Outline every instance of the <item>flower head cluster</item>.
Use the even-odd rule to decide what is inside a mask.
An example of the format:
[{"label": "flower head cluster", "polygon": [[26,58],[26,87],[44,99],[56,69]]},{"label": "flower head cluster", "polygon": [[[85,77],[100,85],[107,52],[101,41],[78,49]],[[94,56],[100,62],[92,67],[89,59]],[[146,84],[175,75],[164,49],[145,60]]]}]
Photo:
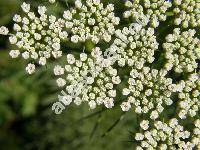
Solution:
[{"label": "flower head cluster", "polygon": [[184,28],[193,27],[200,27],[200,1],[198,0],[174,0],[173,3],[173,4],[175,7],[173,10],[173,11],[175,15],[175,19],[174,21],[175,25],[180,25]]},{"label": "flower head cluster", "polygon": [[140,22],[145,26],[146,26],[149,22],[151,27],[155,28],[159,26],[159,22],[161,21],[165,21],[167,16],[166,17],[166,12],[172,5],[170,1],[162,0],[143,0],[142,2],[139,0],[129,1],[129,0],[125,2],[126,7],[130,10],[125,11],[124,13],[124,17],[127,18],[132,17],[135,21]]},{"label": "flower head cluster", "polygon": [[90,57],[85,53],[81,53],[80,56],[80,60],[76,60],[74,56],[72,54],[68,54],[67,57],[67,63],[64,68],[58,65],[54,68],[54,74],[60,77],[57,79],[57,83],[59,87],[64,87],[66,84],[67,97],[71,99],[74,98],[74,103],[78,105],[79,105],[84,101],[88,102],[89,105],[91,109],[97,108],[96,107],[96,105],[104,104],[106,108],[112,108],[114,105],[114,99],[116,96],[116,91],[114,87],[121,82],[120,78],[117,74],[117,70],[108,65],[109,63],[101,57],[102,53],[102,51],[98,48],[94,48],[92,53],[92,57]]},{"label": "flower head cluster", "polygon": [[131,76],[128,80],[128,84],[129,84],[128,88],[124,88],[122,94],[128,96],[128,100],[127,102],[123,102],[121,106],[123,111],[124,104],[130,103],[128,104],[134,105],[135,109],[135,112],[139,114],[146,114],[150,112],[150,118],[152,119],[156,119],[158,118],[160,113],[165,109],[167,105],[171,105],[173,102],[171,98],[171,96],[172,92],[176,92],[176,85],[172,83],[172,79],[170,78],[166,78],[165,75],[167,72],[164,70],[159,71],[155,69],[151,69],[148,67],[143,67],[143,69],[141,70],[132,69],[130,73],[130,77]]},{"label": "flower head cluster", "polygon": [[196,128],[194,129],[195,135],[194,133],[192,137],[192,133],[186,130],[185,131],[183,126],[181,126],[176,118],[175,118],[168,120],[170,121],[166,123],[161,121],[156,121],[150,126],[148,121],[144,120],[140,123],[140,126],[143,131],[140,133],[136,133],[135,136],[135,140],[141,143],[137,146],[136,150],[149,149],[160,149],[164,150],[173,149],[178,149],[191,150],[197,148],[199,148],[200,142],[199,135],[200,137],[200,121],[196,120],[195,124]]},{"label": "flower head cluster", "polygon": [[187,72],[191,72],[195,70],[198,66],[197,60],[200,60],[200,40],[196,37],[195,36],[196,31],[191,29],[187,31],[181,32],[179,28],[175,28],[177,29],[174,29],[173,34],[169,34],[166,38],[166,43],[163,44],[163,47],[165,51],[165,58],[167,59],[166,68],[168,70],[174,69],[174,71],[178,73]]},{"label": "flower head cluster", "polygon": [[142,27],[143,26],[137,23],[135,23],[130,26],[128,27],[130,28],[125,27],[121,30],[117,30],[115,33],[116,37],[117,37],[114,41],[114,43],[118,48],[116,52],[119,54],[119,58],[118,62],[119,66],[124,67],[126,63],[129,66],[134,66],[139,69],[141,69],[145,63],[146,62],[152,63],[154,60],[154,53],[157,49],[158,48],[158,44],[156,40],[156,36],[154,34],[154,29],[152,28],[148,28],[147,30]]},{"label": "flower head cluster", "polygon": [[[30,4],[23,3],[21,6],[26,15],[23,17],[19,15],[14,15],[13,20],[15,21],[14,28],[15,34],[11,35],[9,38],[10,43],[16,45],[18,49],[16,50],[11,50],[10,53],[11,57],[14,58],[18,57],[21,53],[21,55],[24,59],[29,60],[34,62],[36,61],[41,65],[45,65],[46,63],[46,59],[50,58],[52,56],[55,58],[62,56],[62,52],[60,49],[60,44],[61,40],[66,40],[68,36],[67,32],[66,31],[62,31],[62,29],[64,25],[64,21],[61,19],[57,20],[55,16],[48,16],[45,14],[46,10],[47,10],[45,6],[40,6],[38,7],[38,11],[39,17],[33,12],[30,11]],[[28,73],[30,73],[29,70]]]},{"label": "flower head cluster", "polygon": [[192,117],[196,116],[198,114],[200,107],[200,74],[194,73],[192,74],[191,74],[188,80],[184,81],[185,80],[180,81],[180,83],[178,85],[180,92],[178,96],[179,96],[179,110],[180,108],[178,115],[181,119],[186,119],[187,114],[188,115]]},{"label": "flower head cluster", "polygon": [[[200,99],[200,74],[199,70],[200,54],[200,46],[199,33],[200,17],[200,4],[199,0],[136,0],[125,2],[126,9],[123,14],[126,19],[120,22],[120,18],[116,16],[113,4],[106,4],[99,0],[75,0],[71,9],[64,11],[62,16],[58,18],[52,15],[47,15],[45,6],[39,6],[37,13],[32,12],[29,4],[23,3],[21,6],[25,15],[21,16],[16,14],[13,18],[14,22],[14,34],[9,33],[8,29],[4,26],[0,27],[0,35],[9,35],[9,42],[17,47],[9,53],[12,58],[21,56],[30,62],[26,68],[27,73],[31,74],[35,72],[36,64],[45,65],[47,61],[50,57],[58,58],[62,56],[63,51],[62,47],[66,46],[71,48],[76,47],[77,49],[81,47],[86,48],[87,53],[83,52],[77,57],[74,52],[66,54],[66,58],[62,65],[55,65],[54,70],[57,85],[62,91],[62,95],[52,108],[56,114],[60,114],[60,109],[64,109],[63,103],[66,106],[72,103],[79,105],[83,102],[88,103],[90,109],[95,109],[98,105],[102,105],[107,108],[111,108],[119,104],[123,111],[128,111],[132,108],[139,116],[141,133],[136,133],[135,139],[138,144],[137,150],[148,149],[159,149],[163,150],[172,149],[182,149],[186,150],[195,149],[200,149],[200,122],[199,117]],[[184,124],[192,128],[185,128],[189,131],[184,130]],[[188,119],[188,121],[182,120],[179,122],[176,117],[180,119]],[[52,4],[56,0],[47,0]],[[121,99],[116,103],[118,95]],[[159,23],[163,20],[162,28]],[[181,28],[175,28],[178,24]],[[174,119],[169,119],[171,115]],[[131,24],[122,24],[127,22]],[[170,31],[166,31],[169,27]]]},{"label": "flower head cluster", "polygon": [[94,43],[98,43],[101,39],[102,40],[106,42],[110,42],[111,40],[111,36],[114,34],[115,30],[115,26],[118,25],[120,20],[119,17],[115,17],[115,15],[113,11],[114,9],[114,5],[112,4],[107,5],[104,9],[103,3],[100,2],[100,0],[88,0],[84,3],[81,2],[81,0],[76,0],[75,3],[75,8],[71,9],[70,11],[68,10],[64,12],[63,16],[65,19],[65,27],[69,30],[71,31],[71,41],[74,43],[81,42],[85,42],[86,40],[90,40]]}]

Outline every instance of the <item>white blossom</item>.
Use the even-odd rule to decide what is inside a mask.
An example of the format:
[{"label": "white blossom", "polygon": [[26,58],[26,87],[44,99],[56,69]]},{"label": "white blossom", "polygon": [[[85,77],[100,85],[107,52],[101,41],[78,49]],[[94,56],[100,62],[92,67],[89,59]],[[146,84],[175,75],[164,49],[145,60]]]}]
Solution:
[{"label": "white blossom", "polygon": [[0,35],[8,35],[9,31],[8,28],[4,27],[6,26],[1,26],[0,29]]},{"label": "white blossom", "polygon": [[120,105],[123,112],[124,111],[129,111],[129,110],[131,107],[130,103],[128,102],[124,102]]},{"label": "white blossom", "polygon": [[9,54],[12,58],[17,58],[20,54],[19,50],[11,50]]},{"label": "white blossom", "polygon": [[56,65],[54,68],[54,74],[57,76],[64,74],[64,68],[60,67],[62,66]]},{"label": "white blossom", "polygon": [[22,10],[26,13],[28,13],[30,10],[30,4],[28,4],[24,2],[21,6]]},{"label": "white blossom", "polygon": [[92,100],[88,103],[90,107],[90,109],[95,109],[96,107],[96,102],[93,100]]},{"label": "white blossom", "polygon": [[31,63],[29,63],[26,68],[26,72],[29,74],[33,74],[35,71],[35,65]]}]

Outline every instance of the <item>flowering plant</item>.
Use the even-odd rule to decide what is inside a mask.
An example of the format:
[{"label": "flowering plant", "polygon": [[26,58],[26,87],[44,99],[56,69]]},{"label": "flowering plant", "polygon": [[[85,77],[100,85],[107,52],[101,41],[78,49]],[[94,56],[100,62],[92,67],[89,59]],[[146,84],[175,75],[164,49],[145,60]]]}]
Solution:
[{"label": "flowering plant", "polygon": [[[82,103],[88,103],[90,109],[94,109],[101,106],[107,109],[111,109],[116,106],[121,108],[123,112],[132,111],[140,117],[139,132],[134,134],[137,145],[136,149],[195,149],[200,149],[200,122],[199,118],[200,98],[200,72],[199,68],[200,58],[200,42],[199,38],[200,34],[200,4],[199,0],[175,0],[171,1],[159,0],[140,0],[119,2],[123,4],[123,11],[120,15],[115,9],[115,5],[106,1],[94,0],[85,0],[87,1],[76,0],[69,9],[64,11],[62,16],[48,15],[46,6],[38,6],[38,12],[31,11],[31,5],[24,2],[21,6],[24,16],[15,14],[13,17],[14,24],[13,28],[14,32],[10,32],[5,26],[0,26],[0,34],[7,36],[8,34],[10,43],[16,46],[16,49],[10,50],[9,54],[13,58],[23,57],[28,62],[25,69],[28,74],[37,73],[37,68],[43,66],[48,66],[48,61],[55,61],[56,65],[52,71],[57,78],[56,83],[62,94],[58,96],[59,100],[53,104],[52,109],[56,114],[60,114],[66,107],[72,103],[79,105]],[[65,45],[70,45],[72,50],[65,52]],[[64,63],[60,64],[59,60],[63,57],[66,57]],[[54,0],[49,0],[50,3],[58,3]],[[187,124],[183,121],[187,119]]]}]

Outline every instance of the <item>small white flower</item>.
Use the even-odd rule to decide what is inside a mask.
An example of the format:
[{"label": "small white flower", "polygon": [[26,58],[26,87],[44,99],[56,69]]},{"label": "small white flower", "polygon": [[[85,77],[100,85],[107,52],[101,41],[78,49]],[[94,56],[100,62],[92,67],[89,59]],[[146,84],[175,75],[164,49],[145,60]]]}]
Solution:
[{"label": "small white flower", "polygon": [[40,57],[39,62],[40,65],[45,65],[46,63],[46,58],[44,57]]},{"label": "small white flower", "polygon": [[13,22],[14,21],[18,23],[22,21],[22,19],[20,15],[15,14],[13,18]]},{"label": "small white flower", "polygon": [[36,33],[34,33],[34,38],[37,40],[41,40],[42,36],[40,34]]},{"label": "small white flower", "polygon": [[71,37],[71,41],[74,43],[78,43],[79,39],[79,36],[78,35],[74,35]]},{"label": "small white flower", "polygon": [[29,63],[26,68],[26,72],[29,74],[33,74],[35,71],[35,65],[31,63]]},{"label": "small white flower", "polygon": [[[62,51],[52,51],[52,54],[54,58],[58,58],[62,56]],[[49,57],[45,57],[45,58],[49,58],[50,56]]]},{"label": "small white flower", "polygon": [[82,61],[86,61],[87,59],[87,54],[85,53],[81,53],[80,56],[80,60]]},{"label": "small white flower", "polygon": [[100,0],[93,0],[93,2],[95,5],[99,5],[100,4]]},{"label": "small white flower", "polygon": [[105,98],[104,103],[105,107],[108,108],[112,108],[114,105],[113,99],[111,98]]},{"label": "small white flower", "polygon": [[41,15],[45,14],[46,10],[47,10],[45,6],[39,6],[38,9],[38,13]]},{"label": "small white flower", "polygon": [[91,84],[94,83],[94,78],[92,77],[88,77],[86,78],[87,84]]},{"label": "small white flower", "polygon": [[19,50],[11,50],[9,54],[12,58],[17,58],[20,54]]},{"label": "small white flower", "polygon": [[144,121],[140,122],[140,126],[143,130],[147,130],[149,127],[149,121],[147,120],[142,120]]},{"label": "small white flower", "polygon": [[150,118],[154,120],[158,118],[159,116],[157,111],[155,110],[156,111],[152,111],[150,117]]},{"label": "small white flower", "polygon": [[123,112],[124,111],[129,111],[131,107],[130,103],[128,102],[123,102],[120,106]]},{"label": "small white flower", "polygon": [[52,46],[52,48],[56,50],[56,51],[60,50],[60,43],[53,43]]},{"label": "small white flower", "polygon": [[8,35],[9,31],[8,28],[4,27],[6,26],[1,26],[0,29],[0,34],[3,35]]},{"label": "small white flower", "polygon": [[63,40],[68,38],[68,33],[65,31],[61,32],[60,31],[59,36],[62,40],[63,38]]},{"label": "small white flower", "polygon": [[58,87],[62,87],[66,85],[66,81],[64,79],[60,78],[59,78],[56,80]]},{"label": "small white flower", "polygon": [[143,113],[142,112],[142,108],[139,106],[135,108],[135,112],[139,114]]},{"label": "small white flower", "polygon": [[80,104],[81,106],[82,101],[80,97],[76,97],[74,101],[75,104],[79,106]]},{"label": "small white flower", "polygon": [[32,52],[31,57],[31,58],[36,59],[38,59],[38,54],[36,52]]},{"label": "small white flower", "polygon": [[91,18],[88,19],[88,24],[92,26],[93,25],[95,24],[95,19]]},{"label": "small white flower", "polygon": [[140,141],[144,139],[144,135],[140,133],[136,133],[135,138],[137,141]]},{"label": "small white flower", "polygon": [[125,88],[124,88],[122,93],[124,94],[122,95],[129,95],[130,91],[129,89]]},{"label": "small white flower", "polygon": [[17,39],[16,36],[11,36],[10,35],[9,40],[11,44],[16,44],[17,43]]},{"label": "small white flower", "polygon": [[70,11],[68,10],[66,11],[64,11],[63,17],[68,20],[71,20],[72,19],[72,15]]},{"label": "small white flower", "polygon": [[112,97],[116,97],[116,90],[109,90],[108,93],[109,96]]},{"label": "small white flower", "polygon": [[34,20],[36,16],[35,16],[34,12],[29,12],[28,15],[31,20]]},{"label": "small white flower", "polygon": [[57,76],[65,74],[64,73],[64,68],[60,67],[62,66],[56,65],[54,68],[54,74]]},{"label": "small white flower", "polygon": [[121,81],[120,77],[118,76],[116,77],[112,77],[112,82],[115,84],[119,84]]},{"label": "small white flower", "polygon": [[14,24],[13,29],[16,31],[21,31],[21,27],[17,24]]},{"label": "small white flower", "polygon": [[148,96],[150,96],[152,94],[152,90],[150,89],[149,89],[145,91],[145,95]]},{"label": "small white flower", "polygon": [[103,34],[103,38],[106,42],[110,42],[111,40],[111,35],[107,34],[109,33],[105,33]]},{"label": "small white flower", "polygon": [[22,57],[25,59],[27,59],[31,56],[30,55],[28,51],[26,51],[22,53]]},{"label": "small white flower", "polygon": [[75,63],[75,59],[73,55],[72,54],[68,54],[67,57],[67,62],[70,64],[74,64]]},{"label": "small white flower", "polygon": [[88,103],[90,108],[91,109],[95,109],[96,107],[96,102],[93,100],[92,100]]},{"label": "small white flower", "polygon": [[23,3],[21,6],[22,10],[26,13],[28,13],[30,10],[30,4],[28,4],[24,2]]},{"label": "small white flower", "polygon": [[77,0],[75,1],[75,5],[77,8],[81,8],[82,6],[81,0]]}]

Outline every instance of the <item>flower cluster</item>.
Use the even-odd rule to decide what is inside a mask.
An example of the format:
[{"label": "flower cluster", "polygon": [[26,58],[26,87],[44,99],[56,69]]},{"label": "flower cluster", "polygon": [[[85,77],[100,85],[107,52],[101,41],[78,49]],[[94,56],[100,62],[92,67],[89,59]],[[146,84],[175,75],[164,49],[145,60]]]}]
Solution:
[{"label": "flower cluster", "polygon": [[121,106],[123,111],[124,110],[126,105],[134,105],[136,113],[141,114],[141,113],[146,114],[150,112],[150,118],[152,119],[156,119],[160,116],[158,115],[163,112],[163,111],[166,107],[164,106],[171,105],[173,102],[171,96],[172,92],[176,92],[176,85],[172,83],[172,79],[170,78],[165,78],[166,71],[164,70],[159,71],[155,69],[152,69],[152,70],[148,67],[143,67],[143,69],[141,70],[132,69],[130,73],[130,77],[131,76],[128,80],[128,84],[129,84],[128,88],[124,88],[122,94],[129,97],[127,102],[123,102]]},{"label": "flower cluster", "polygon": [[141,69],[146,62],[151,63],[154,61],[154,53],[157,49],[158,48],[158,44],[156,40],[156,36],[154,34],[154,29],[149,27],[146,31],[140,24],[136,23],[135,23],[128,27],[125,27],[121,30],[116,30],[115,34],[117,38],[114,40],[114,44],[117,48],[116,53],[119,54],[119,58],[118,63],[120,67],[124,67],[127,63],[128,65],[129,66],[133,66],[139,69]]},{"label": "flower cluster", "polygon": [[[61,31],[64,26],[64,20],[62,19],[56,19],[56,17],[52,15],[48,16],[45,14],[46,10],[47,10],[45,6],[40,6],[38,7],[38,11],[39,17],[37,17],[35,13],[30,11],[30,4],[23,3],[21,6],[23,11],[24,13],[25,11],[25,16],[23,17],[19,15],[14,15],[13,19],[15,23],[13,28],[16,34],[12,34],[9,38],[10,43],[16,45],[18,49],[16,50],[11,50],[9,55],[13,58],[17,58],[21,53],[21,55],[24,59],[29,60],[34,62],[37,61],[40,65],[44,65],[46,64],[46,60],[53,56],[54,58],[58,58],[62,56],[62,52],[60,49],[60,44],[61,40],[66,40],[69,34],[65,31]],[[28,65],[26,69],[29,74],[34,72],[35,71],[30,71],[29,72],[30,68],[35,68],[33,64],[28,64]]]},{"label": "flower cluster", "polygon": [[149,22],[151,27],[155,28],[159,26],[159,22],[161,21],[165,21],[167,16],[166,13],[166,12],[172,5],[170,1],[162,0],[145,0],[141,2],[140,0],[135,0],[133,1],[126,1],[125,6],[130,10],[125,11],[124,13],[124,17],[127,18],[132,17],[134,20],[139,21],[145,26],[146,26]]},{"label": "flower cluster", "polygon": [[199,98],[200,94],[200,74],[194,73],[195,74],[191,74],[188,80],[184,81],[185,80],[180,81],[180,83],[178,85],[180,91],[181,91],[178,96],[179,96],[179,106],[180,112],[179,110],[178,116],[182,119],[186,119],[186,115],[193,117],[197,115],[200,108],[200,102]]},{"label": "flower cluster", "polygon": [[117,70],[108,65],[109,64],[108,59],[104,59],[102,56],[102,51],[97,47],[93,49],[92,53],[92,57],[90,57],[85,53],[81,53],[80,55],[80,59],[78,60],[71,54],[67,54],[67,62],[66,64],[63,68],[59,65],[55,66],[54,70],[54,74],[60,77],[57,79],[57,83],[59,87],[63,87],[68,83],[65,89],[66,89],[67,94],[63,97],[71,103],[73,98],[74,98],[74,103],[78,105],[80,105],[83,101],[88,102],[90,108],[92,109],[96,108],[96,105],[101,105],[101,104],[105,105],[106,108],[112,108],[114,105],[114,99],[116,95],[115,85],[119,84],[121,81],[118,75],[117,74]]},{"label": "flower cluster", "polygon": [[200,40],[196,37],[195,36],[196,31],[194,30],[189,29],[188,31],[181,32],[180,28],[176,28],[175,30],[174,28],[173,34],[171,34],[167,35],[166,39],[166,43],[163,44],[163,47],[165,51],[165,57],[167,60],[167,62],[165,66],[167,70],[171,70],[173,68],[174,71],[178,73],[187,72],[193,72],[198,66],[197,60],[200,60]]},{"label": "flower cluster", "polygon": [[139,142],[140,144],[136,148],[136,150],[151,149],[160,149],[164,150],[171,149],[178,149],[191,150],[196,148],[198,149],[200,145],[200,138],[199,140],[200,134],[200,120],[196,120],[195,123],[194,133],[192,137],[192,132],[186,130],[185,131],[183,126],[181,126],[176,118],[172,118],[167,123],[160,121],[156,121],[152,124],[150,126],[148,120],[143,120],[140,124],[142,131],[141,133],[136,133],[135,136],[135,140]]},{"label": "flower cluster", "polygon": [[71,40],[73,43],[84,42],[87,40],[91,40],[93,43],[97,43],[101,40],[105,41],[106,42],[110,42],[111,40],[111,36],[114,34],[115,28],[119,23],[120,20],[119,17],[115,17],[114,10],[114,5],[112,4],[107,5],[104,9],[103,3],[100,2],[100,0],[88,0],[84,3],[81,2],[81,0],[76,0],[75,3],[75,8],[71,9],[70,11],[68,10],[64,12],[63,16],[65,19],[65,25],[66,29],[71,31]]},{"label": "flower cluster", "polygon": [[173,11],[175,15],[175,19],[174,21],[175,25],[180,25],[184,28],[193,27],[200,27],[200,1],[198,0],[174,0],[173,3],[173,4],[175,7],[173,10]]}]

